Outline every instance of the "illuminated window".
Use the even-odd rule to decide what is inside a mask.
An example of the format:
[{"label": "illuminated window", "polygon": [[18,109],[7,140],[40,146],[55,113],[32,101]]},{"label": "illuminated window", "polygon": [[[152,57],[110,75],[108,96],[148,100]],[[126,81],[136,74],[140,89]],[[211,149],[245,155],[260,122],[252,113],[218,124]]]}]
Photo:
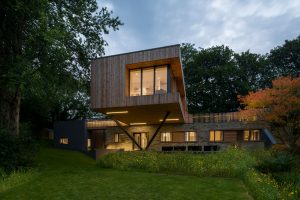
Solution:
[{"label": "illuminated window", "polygon": [[165,133],[161,133],[161,141],[164,142],[171,142],[172,140],[172,136],[170,132],[163,132]]},{"label": "illuminated window", "polygon": [[197,141],[196,134],[197,133],[193,131],[191,132],[185,132],[185,141],[188,142],[193,142]]},{"label": "illuminated window", "polygon": [[142,69],[142,95],[153,95],[154,91],[154,68],[146,68]]},{"label": "illuminated window", "polygon": [[69,144],[69,142],[68,138],[60,138],[60,144]]},{"label": "illuminated window", "polygon": [[245,130],[244,133],[244,141],[249,141],[250,135],[250,131],[249,130]]},{"label": "illuminated window", "polygon": [[164,67],[155,68],[155,93],[158,94],[167,93],[167,68],[166,66]]},{"label": "illuminated window", "polygon": [[87,140],[87,148],[90,149],[91,149],[92,145],[92,141],[89,137]]},{"label": "illuminated window", "polygon": [[215,130],[211,130],[210,133],[210,141],[213,142],[219,142],[223,141],[223,131]]},{"label": "illuminated window", "polygon": [[141,94],[141,70],[139,69],[135,70],[131,70],[130,73],[130,96],[140,96]]},{"label": "illuminated window", "polygon": [[119,133],[115,133],[114,136],[114,142],[117,143],[119,142]]},{"label": "illuminated window", "polygon": [[260,139],[260,130],[244,130],[244,141],[259,141]]},{"label": "illuminated window", "polygon": [[167,93],[168,91],[168,67],[166,66],[160,66],[158,67],[150,67],[131,70],[130,71],[130,78],[129,76],[130,81],[129,86],[130,84],[130,96],[136,96],[147,95],[160,94]]}]

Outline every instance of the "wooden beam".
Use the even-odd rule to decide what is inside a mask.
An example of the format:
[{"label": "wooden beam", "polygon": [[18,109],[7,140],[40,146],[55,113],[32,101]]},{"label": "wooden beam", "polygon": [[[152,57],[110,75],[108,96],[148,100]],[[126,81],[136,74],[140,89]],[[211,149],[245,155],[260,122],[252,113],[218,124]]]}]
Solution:
[{"label": "wooden beam", "polygon": [[148,149],[156,136],[161,128],[165,122],[170,113],[169,111],[168,111],[162,121],[152,137],[151,138],[145,149],[146,151]]},{"label": "wooden beam", "polygon": [[127,132],[128,131],[124,129],[121,125],[118,120],[114,120],[120,129],[130,138],[137,147],[141,150],[143,150],[143,149],[136,141],[130,134],[131,133]]}]

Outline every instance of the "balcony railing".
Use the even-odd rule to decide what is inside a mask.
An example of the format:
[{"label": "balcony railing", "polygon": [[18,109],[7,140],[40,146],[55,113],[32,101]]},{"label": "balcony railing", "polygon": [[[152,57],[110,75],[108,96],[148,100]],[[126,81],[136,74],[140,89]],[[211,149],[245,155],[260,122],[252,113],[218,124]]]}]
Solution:
[{"label": "balcony railing", "polygon": [[216,113],[212,113],[198,114],[194,114],[193,117],[193,122],[207,123],[211,123],[230,122],[236,122],[247,121],[245,122],[257,121],[261,120],[261,116],[262,110],[255,110],[257,111],[247,112],[234,112]]}]

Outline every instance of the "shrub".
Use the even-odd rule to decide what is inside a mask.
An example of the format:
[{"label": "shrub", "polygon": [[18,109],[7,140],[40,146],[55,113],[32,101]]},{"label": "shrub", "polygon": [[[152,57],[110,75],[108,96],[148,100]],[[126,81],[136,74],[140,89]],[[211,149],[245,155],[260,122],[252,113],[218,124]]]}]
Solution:
[{"label": "shrub", "polygon": [[248,187],[251,194],[254,198],[255,199],[260,200],[264,200],[283,199],[281,193],[280,193],[278,184],[274,181],[271,176],[258,172],[253,169],[251,169],[244,174],[243,178],[242,178],[246,186]]},{"label": "shrub", "polygon": [[38,172],[34,170],[29,170],[23,171],[25,170],[21,170],[17,171],[12,171],[8,177],[7,175],[4,179],[0,179],[0,193],[8,190],[21,184],[23,184],[30,181],[39,174],[38,173]]},{"label": "shrub", "polygon": [[199,155],[187,153],[172,153],[150,152],[124,152],[105,155],[98,161],[98,165],[102,167],[119,169],[124,170],[142,170],[151,172],[178,173],[182,173],[191,175],[204,176],[236,177],[240,176],[244,171],[255,164],[255,159],[246,152],[247,151],[232,148],[220,153]]},{"label": "shrub", "polygon": [[[249,189],[250,194],[256,199],[261,200],[288,199],[297,199],[297,189],[286,186],[282,187],[274,180],[271,174],[265,174],[256,170],[257,161],[268,159],[271,159],[272,155],[270,151],[263,151],[251,152],[239,149],[232,148],[223,152],[208,154],[201,154],[201,155],[186,153],[173,153],[151,152],[139,151],[141,152],[123,152],[105,155],[98,160],[98,166],[102,167],[119,169],[124,170],[141,170],[151,172],[174,173],[180,174],[201,176],[230,177],[237,177],[243,180],[245,184]],[[278,155],[277,159],[279,160],[284,159]]]},{"label": "shrub", "polygon": [[270,156],[264,156],[266,157],[260,159],[257,166],[256,167],[258,170],[264,173],[286,172],[290,171],[292,167],[293,163],[293,156],[290,154],[286,152],[274,152],[269,155]]},{"label": "shrub", "polygon": [[37,149],[37,146],[34,141],[30,136],[29,131],[25,128],[21,130],[19,138],[14,135],[9,131],[5,129],[0,129],[0,167],[3,170],[7,173],[8,173],[12,171],[26,168],[31,166],[34,162],[35,157],[35,153]]}]

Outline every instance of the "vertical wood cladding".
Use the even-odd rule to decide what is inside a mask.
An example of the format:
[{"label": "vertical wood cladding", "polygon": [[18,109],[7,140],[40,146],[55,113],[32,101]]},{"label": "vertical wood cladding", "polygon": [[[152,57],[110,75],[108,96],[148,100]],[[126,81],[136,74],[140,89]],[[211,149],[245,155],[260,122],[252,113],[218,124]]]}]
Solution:
[{"label": "vertical wood cladding", "polygon": [[[179,102],[179,95],[185,97],[184,89],[183,76],[180,61],[180,49],[179,45],[171,46],[136,52],[105,57],[93,60],[91,70],[91,106],[93,109],[102,108],[106,108],[123,107],[139,105],[155,104],[174,103]],[[172,92],[167,94],[133,97],[129,97],[128,92],[128,65],[135,64],[140,67],[155,65],[161,62],[166,62],[163,64],[171,64],[173,74],[182,75],[181,79],[176,77],[181,85],[182,91],[173,91],[178,88],[178,82],[174,87],[174,80],[172,83]],[[174,62],[175,58],[179,64],[169,63],[167,62]]]}]

